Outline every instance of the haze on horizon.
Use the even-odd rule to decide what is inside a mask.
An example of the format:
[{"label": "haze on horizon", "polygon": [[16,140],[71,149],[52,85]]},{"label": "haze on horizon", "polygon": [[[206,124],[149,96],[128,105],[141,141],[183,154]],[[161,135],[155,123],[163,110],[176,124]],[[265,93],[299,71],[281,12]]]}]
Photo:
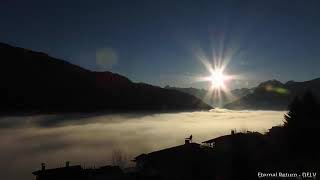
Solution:
[{"label": "haze on horizon", "polygon": [[192,77],[209,75],[205,67],[197,59],[197,53],[203,53],[213,63],[213,57],[229,58],[227,73],[240,75],[244,78],[230,82],[230,88],[252,87],[265,80],[274,79],[285,81],[291,80],[304,81],[320,77],[319,67],[320,37],[318,33],[320,29],[320,2],[315,0],[305,1],[292,0],[238,1],[233,0],[221,1],[143,1],[61,1],[47,2],[34,0],[28,1],[13,1],[5,0],[1,2],[0,13],[1,28],[0,35],[0,41],[17,46],[44,52],[52,56],[64,59],[72,63],[91,70],[100,71],[110,71],[125,75],[134,81],[143,82],[161,86],[170,85],[170,86],[208,88],[208,82],[198,83]]}]

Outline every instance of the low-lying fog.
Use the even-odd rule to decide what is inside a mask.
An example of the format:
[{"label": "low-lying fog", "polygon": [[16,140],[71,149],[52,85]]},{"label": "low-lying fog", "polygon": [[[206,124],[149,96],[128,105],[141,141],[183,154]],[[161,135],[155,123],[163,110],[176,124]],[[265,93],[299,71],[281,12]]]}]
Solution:
[{"label": "low-lying fog", "polygon": [[64,166],[65,161],[70,161],[71,165],[80,164],[89,167],[111,164],[111,154],[116,151],[120,151],[127,156],[129,160],[142,153],[146,153],[168,147],[179,145],[184,143],[184,138],[192,134],[194,142],[201,142],[225,134],[229,134],[231,129],[265,132],[271,127],[282,123],[284,112],[278,111],[236,111],[217,109],[209,112],[194,112],[172,113],[146,115],[140,114],[104,115],[90,114],[92,115],[54,115],[38,116],[16,117],[0,117],[0,158],[1,162],[0,167],[0,179],[23,179],[28,180],[35,179],[31,172],[40,168],[40,163],[45,162],[48,168]]}]

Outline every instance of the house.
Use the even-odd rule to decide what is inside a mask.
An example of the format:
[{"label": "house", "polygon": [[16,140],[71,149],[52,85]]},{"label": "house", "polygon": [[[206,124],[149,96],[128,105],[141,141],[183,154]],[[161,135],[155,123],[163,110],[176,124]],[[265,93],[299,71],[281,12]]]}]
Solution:
[{"label": "house", "polygon": [[266,147],[266,141],[265,136],[259,133],[255,132],[243,132],[237,133],[233,130],[231,134],[222,136],[212,139],[203,142],[203,144],[210,147],[214,151],[216,155],[214,160],[217,165],[215,171],[216,169],[216,175],[217,179],[221,179],[222,176],[224,180],[225,179],[255,179],[257,170],[255,166],[261,158],[261,154],[262,150]]},{"label": "house", "polygon": [[226,150],[230,150],[234,149],[235,146],[247,146],[251,148],[254,147],[259,146],[259,145],[264,143],[264,138],[262,134],[257,132],[249,132],[251,131],[237,133],[233,130],[232,132],[231,130],[231,134],[222,136],[215,138],[202,142],[205,146],[213,148],[216,150],[222,150],[220,149]]},{"label": "house", "polygon": [[50,169],[46,169],[45,165],[43,162],[41,165],[41,170],[36,171],[32,173],[32,174],[36,176],[36,180],[68,180],[73,179],[82,180],[86,180],[86,175],[83,169],[80,165],[70,166],[69,164],[71,163],[67,162],[65,167]]},{"label": "house", "polygon": [[102,167],[94,169],[86,169],[84,170],[88,180],[121,180],[125,178],[125,176],[122,170],[119,166],[102,166]]},{"label": "house", "polygon": [[120,180],[125,179],[125,176],[122,170],[117,166],[103,166],[99,168],[84,169],[80,165],[70,166],[70,162],[66,162],[66,166],[65,167],[50,169],[46,169],[45,165],[46,164],[42,163],[41,168],[41,170],[36,171],[32,173],[32,174],[36,176],[36,180],[74,180],[72,179],[79,180],[102,180],[106,179],[111,180]]},{"label": "house", "polygon": [[212,161],[212,157],[213,153],[211,148],[203,147],[197,143],[192,143],[189,141],[185,141],[185,144],[161,150],[153,152],[146,154],[142,154],[134,158],[136,165],[137,170],[142,176],[147,177],[154,179],[186,179],[184,180],[193,179],[206,179],[214,176],[214,162]]}]

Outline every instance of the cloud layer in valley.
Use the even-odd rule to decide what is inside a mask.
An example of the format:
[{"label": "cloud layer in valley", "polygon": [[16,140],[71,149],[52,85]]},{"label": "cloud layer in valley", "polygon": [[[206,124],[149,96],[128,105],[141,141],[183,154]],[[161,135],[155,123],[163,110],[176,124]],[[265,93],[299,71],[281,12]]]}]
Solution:
[{"label": "cloud layer in valley", "polygon": [[[47,163],[48,168],[63,166],[65,161],[71,161],[71,164],[80,164],[89,167],[95,165],[104,165],[110,163],[112,151],[119,150],[128,156],[128,160],[139,154],[181,144],[184,142],[184,138],[193,133],[194,141],[199,142],[222,135],[230,133],[230,129],[247,130],[265,132],[272,126],[281,124],[284,112],[276,111],[236,111],[216,109],[209,112],[193,112],[154,114],[145,115],[139,114],[107,115],[98,114],[84,115],[55,115],[39,116],[17,117],[4,117],[0,118],[0,155],[1,163],[0,168],[2,172],[0,179],[12,179],[16,180],[25,179],[29,180],[33,179],[31,172],[39,168],[42,161]],[[48,121],[56,122],[50,124]]]}]

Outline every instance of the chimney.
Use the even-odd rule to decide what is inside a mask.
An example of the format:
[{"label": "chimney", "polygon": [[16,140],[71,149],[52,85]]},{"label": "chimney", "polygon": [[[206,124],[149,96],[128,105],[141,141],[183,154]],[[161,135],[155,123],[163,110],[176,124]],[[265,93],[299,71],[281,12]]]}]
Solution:
[{"label": "chimney", "polygon": [[41,170],[44,171],[45,171],[45,163],[41,163]]},{"label": "chimney", "polygon": [[235,134],[235,130],[231,130],[231,135],[234,135]]},{"label": "chimney", "polygon": [[70,162],[68,161],[66,161],[66,167],[68,168],[70,164]]}]

